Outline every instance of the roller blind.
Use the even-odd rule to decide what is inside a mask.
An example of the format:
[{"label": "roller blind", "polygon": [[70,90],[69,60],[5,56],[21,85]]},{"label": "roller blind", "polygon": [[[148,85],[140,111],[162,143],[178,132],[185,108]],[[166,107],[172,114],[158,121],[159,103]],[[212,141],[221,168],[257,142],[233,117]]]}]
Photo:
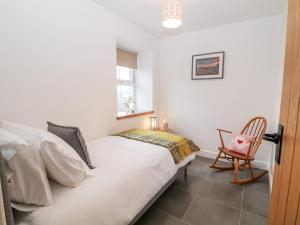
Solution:
[{"label": "roller blind", "polygon": [[117,48],[117,64],[118,66],[122,66],[130,68],[137,69],[137,53],[133,53],[119,48]]}]

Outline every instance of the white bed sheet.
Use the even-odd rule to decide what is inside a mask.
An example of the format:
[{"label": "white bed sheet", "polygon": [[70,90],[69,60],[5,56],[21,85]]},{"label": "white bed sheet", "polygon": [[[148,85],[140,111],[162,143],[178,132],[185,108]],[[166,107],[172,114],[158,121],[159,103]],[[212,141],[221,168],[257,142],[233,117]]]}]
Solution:
[{"label": "white bed sheet", "polygon": [[130,223],[133,219],[147,203],[176,173],[178,168],[184,165],[195,158],[195,154],[188,157],[180,164],[176,166],[172,157],[168,150],[162,147],[120,137],[108,136],[88,143],[88,147],[92,161],[97,168],[91,171],[96,175],[85,180],[79,187],[73,188],[63,187],[53,182],[51,184],[54,200],[52,205],[41,208],[29,214],[17,214],[17,224],[24,225],[125,225]]}]

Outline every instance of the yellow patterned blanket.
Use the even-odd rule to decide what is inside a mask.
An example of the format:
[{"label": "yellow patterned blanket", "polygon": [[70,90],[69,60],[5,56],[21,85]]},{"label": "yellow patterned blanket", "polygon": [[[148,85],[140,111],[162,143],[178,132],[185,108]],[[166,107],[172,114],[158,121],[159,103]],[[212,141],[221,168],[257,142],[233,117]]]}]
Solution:
[{"label": "yellow patterned blanket", "polygon": [[164,147],[168,149],[172,155],[176,164],[180,163],[183,159],[191,154],[200,150],[200,148],[196,145],[191,140],[181,136],[165,132],[159,131],[143,130],[139,129],[135,129],[133,130],[126,131],[118,134],[115,136],[118,136],[130,139],[144,142]]}]

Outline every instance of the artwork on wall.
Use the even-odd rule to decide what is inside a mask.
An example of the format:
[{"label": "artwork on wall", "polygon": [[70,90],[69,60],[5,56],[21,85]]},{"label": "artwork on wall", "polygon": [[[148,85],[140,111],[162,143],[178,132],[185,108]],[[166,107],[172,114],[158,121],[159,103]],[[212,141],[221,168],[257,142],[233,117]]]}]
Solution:
[{"label": "artwork on wall", "polygon": [[216,52],[212,53],[195,55],[192,56],[192,80],[207,79],[222,79],[224,74],[224,57],[225,53],[223,52]]}]

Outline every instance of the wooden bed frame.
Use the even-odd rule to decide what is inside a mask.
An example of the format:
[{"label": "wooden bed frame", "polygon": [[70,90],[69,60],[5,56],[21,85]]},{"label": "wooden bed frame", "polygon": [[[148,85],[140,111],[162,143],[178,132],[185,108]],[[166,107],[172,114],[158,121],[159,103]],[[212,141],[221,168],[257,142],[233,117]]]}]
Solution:
[{"label": "wooden bed frame", "polygon": [[[4,202],[3,206],[1,205],[2,203],[0,202],[0,223],[2,218],[6,218],[6,224],[3,225],[14,225],[12,210],[12,209],[9,203],[10,203],[8,194],[6,174],[5,172],[4,161],[0,150],[0,181],[0,194],[2,193],[1,197],[0,195],[0,201],[2,198]],[[190,165],[191,165],[191,161],[184,166],[178,169],[177,173],[169,180],[167,184],[165,184],[162,188],[145,206],[135,217],[131,222],[129,225],[134,225],[142,216],[154,203],[174,182],[180,174],[184,173],[185,177],[187,174],[187,170]],[[1,206],[6,215],[1,215]],[[2,187],[2,191],[1,190],[1,185]],[[3,208],[4,205],[4,210]]]}]

